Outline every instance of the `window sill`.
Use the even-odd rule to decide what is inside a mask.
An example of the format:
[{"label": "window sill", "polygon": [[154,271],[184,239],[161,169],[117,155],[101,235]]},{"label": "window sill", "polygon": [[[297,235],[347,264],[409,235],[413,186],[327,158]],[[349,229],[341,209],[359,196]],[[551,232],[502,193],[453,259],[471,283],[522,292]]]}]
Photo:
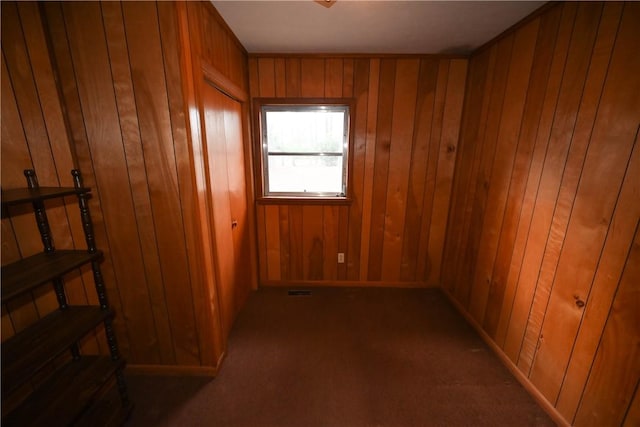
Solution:
[{"label": "window sill", "polygon": [[349,205],[354,201],[350,198],[346,197],[297,197],[275,196],[270,196],[266,197],[261,197],[257,198],[256,203],[264,205],[340,205]]}]

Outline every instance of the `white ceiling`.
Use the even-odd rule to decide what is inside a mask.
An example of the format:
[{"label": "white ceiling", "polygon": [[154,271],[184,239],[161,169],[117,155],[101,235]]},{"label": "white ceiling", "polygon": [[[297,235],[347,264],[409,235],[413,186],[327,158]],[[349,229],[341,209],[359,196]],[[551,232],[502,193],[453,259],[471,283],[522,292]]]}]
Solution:
[{"label": "white ceiling", "polygon": [[414,54],[443,53],[466,54],[493,38],[544,4],[544,1],[392,1],[338,0],[329,9],[311,0],[276,1],[212,0],[214,5],[249,53],[381,53]]}]

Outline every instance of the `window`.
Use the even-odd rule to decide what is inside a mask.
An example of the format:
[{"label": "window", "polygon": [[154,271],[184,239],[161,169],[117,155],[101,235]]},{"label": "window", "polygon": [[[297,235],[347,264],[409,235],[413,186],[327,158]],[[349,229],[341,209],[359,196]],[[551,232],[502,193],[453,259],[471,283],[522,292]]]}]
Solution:
[{"label": "window", "polygon": [[347,194],[350,115],[351,111],[350,102],[316,102],[301,100],[294,103],[283,103],[271,102],[259,103],[259,114],[262,166],[262,177],[263,197],[345,198]]}]

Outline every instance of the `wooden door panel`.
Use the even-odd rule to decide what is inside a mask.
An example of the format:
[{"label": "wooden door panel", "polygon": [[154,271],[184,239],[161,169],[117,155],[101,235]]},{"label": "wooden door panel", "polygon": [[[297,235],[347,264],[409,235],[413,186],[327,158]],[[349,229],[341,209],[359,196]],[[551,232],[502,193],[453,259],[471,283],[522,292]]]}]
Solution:
[{"label": "wooden door panel", "polygon": [[247,206],[242,121],[242,107],[240,103],[227,96],[209,83],[205,82],[202,86],[202,103],[205,131],[211,204],[216,250],[216,261],[218,272],[217,283],[224,335],[228,335],[236,315],[244,302],[251,287],[250,272],[246,261],[250,259],[247,217]]},{"label": "wooden door panel", "polygon": [[225,107],[224,120],[226,139],[227,166],[229,198],[230,209],[232,218],[232,232],[235,264],[234,269],[235,276],[234,291],[234,303],[233,310],[235,314],[239,311],[249,293],[251,286],[250,271],[248,262],[250,258],[249,235],[248,237],[249,228],[247,222],[247,200],[245,174],[245,168],[242,121],[242,107],[240,103],[224,95]]},{"label": "wooden door panel", "polygon": [[231,221],[232,221],[228,193],[229,184],[227,174],[226,139],[224,122],[225,96],[215,88],[205,83],[202,87],[202,105],[204,120],[209,183],[214,234],[216,250],[216,261],[218,273],[217,282],[220,309],[225,337],[227,336],[233,316],[232,309],[233,305],[234,261],[232,246]]}]

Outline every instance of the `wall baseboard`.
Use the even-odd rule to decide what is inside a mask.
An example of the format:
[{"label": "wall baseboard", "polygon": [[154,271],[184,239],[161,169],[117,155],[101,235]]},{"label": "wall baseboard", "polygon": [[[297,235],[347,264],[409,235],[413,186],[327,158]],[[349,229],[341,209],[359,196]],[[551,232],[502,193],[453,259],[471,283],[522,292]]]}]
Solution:
[{"label": "wall baseboard", "polygon": [[194,376],[209,377],[214,378],[217,374],[217,369],[213,367],[201,366],[190,366],[168,365],[127,365],[125,372],[136,375],[161,376]]},{"label": "wall baseboard", "polygon": [[442,292],[456,309],[474,329],[500,360],[503,364],[514,376],[517,380],[558,426],[570,427],[571,425],[562,415],[521,371],[484,330],[481,326],[445,288],[441,287]]},{"label": "wall baseboard", "polygon": [[324,287],[365,287],[388,288],[438,288],[438,285],[430,285],[425,282],[399,282],[377,281],[341,281],[319,280],[296,280],[294,281],[262,281],[259,286],[262,287]]}]

